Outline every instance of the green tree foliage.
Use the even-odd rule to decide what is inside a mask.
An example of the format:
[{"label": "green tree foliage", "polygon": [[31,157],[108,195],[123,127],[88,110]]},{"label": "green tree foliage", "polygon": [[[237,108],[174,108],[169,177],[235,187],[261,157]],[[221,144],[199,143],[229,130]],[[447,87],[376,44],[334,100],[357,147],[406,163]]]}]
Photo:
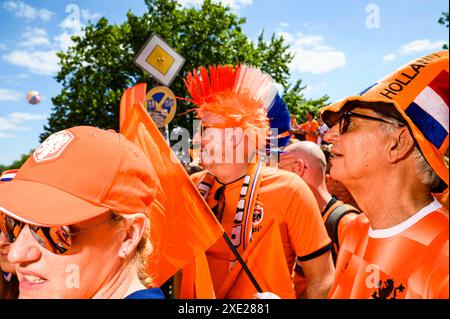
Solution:
[{"label": "green tree foliage", "polygon": [[35,150],[33,150],[29,152],[31,153],[26,154],[22,154],[20,159],[15,161],[10,165],[1,165],[0,163],[0,175],[1,173],[1,172],[12,169],[16,169],[20,168],[32,153]]},{"label": "green tree foliage", "polygon": [[[438,23],[443,25],[449,28],[449,13],[448,11],[446,12],[442,12],[441,16],[438,21]],[[443,47],[443,49],[447,49],[449,48],[447,44],[444,44]]]},{"label": "green tree foliage", "polygon": [[[232,64],[245,63],[259,67],[273,76],[276,81],[284,87],[284,97],[291,111],[301,116],[311,107],[315,108],[324,105],[328,99],[327,95],[318,100],[307,100],[303,98],[301,80],[294,84],[289,83],[290,74],[288,66],[293,57],[283,39],[272,35],[269,41],[265,41],[263,31],[255,44],[243,33],[242,28],[246,20],[232,13],[228,7],[205,0],[200,9],[192,8],[182,8],[175,0],[145,0],[148,11],[139,17],[128,11],[126,21],[120,25],[110,24],[106,18],[102,18],[95,24],[89,24],[85,29],[85,35],[73,37],[74,45],[65,52],[58,52],[61,68],[55,79],[63,85],[60,94],[51,99],[54,105],[49,121],[40,137],[42,141],[50,134],[65,128],[77,125],[89,125],[118,130],[120,98],[125,89],[139,82],[146,82],[149,88],[158,85],[154,79],[136,66],[132,61],[151,34],[156,33],[180,54],[186,58],[186,62],[179,74],[170,87],[178,97],[188,97],[182,79],[191,69],[203,65]],[[188,114],[174,117],[171,125],[191,128],[192,114]],[[188,101],[178,100],[177,114],[182,114],[193,107]]]}]

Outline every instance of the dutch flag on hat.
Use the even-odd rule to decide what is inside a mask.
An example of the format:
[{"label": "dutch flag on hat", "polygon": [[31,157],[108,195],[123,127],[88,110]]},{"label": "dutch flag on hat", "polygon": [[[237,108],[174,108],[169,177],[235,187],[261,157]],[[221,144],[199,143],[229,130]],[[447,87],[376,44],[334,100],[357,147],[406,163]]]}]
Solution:
[{"label": "dutch flag on hat", "polygon": [[406,109],[405,112],[428,140],[439,150],[449,133],[449,89],[448,72],[444,70],[436,76],[436,78],[429,83]]},{"label": "dutch flag on hat", "polygon": [[0,182],[5,182],[10,181],[15,178],[16,173],[15,172],[13,173],[7,173],[1,176],[0,177]]}]

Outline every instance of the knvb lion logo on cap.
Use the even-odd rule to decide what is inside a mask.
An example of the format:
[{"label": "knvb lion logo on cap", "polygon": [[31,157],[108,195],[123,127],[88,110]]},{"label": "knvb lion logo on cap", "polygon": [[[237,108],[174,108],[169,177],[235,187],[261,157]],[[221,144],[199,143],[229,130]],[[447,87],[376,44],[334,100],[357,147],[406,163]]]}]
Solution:
[{"label": "knvb lion logo on cap", "polygon": [[33,157],[36,163],[39,163],[52,160],[58,158],[67,147],[75,138],[73,134],[70,131],[66,130],[54,134],[50,136],[37,148],[33,154]]}]

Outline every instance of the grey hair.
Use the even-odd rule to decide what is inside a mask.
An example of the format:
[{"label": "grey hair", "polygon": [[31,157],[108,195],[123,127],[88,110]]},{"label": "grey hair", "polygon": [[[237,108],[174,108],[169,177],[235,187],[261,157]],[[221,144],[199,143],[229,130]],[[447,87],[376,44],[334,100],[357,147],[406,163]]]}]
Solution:
[{"label": "grey hair", "polygon": [[[425,185],[431,188],[438,186],[441,181],[439,177],[428,163],[418,147],[415,144],[414,149],[412,154],[415,160],[415,168],[416,174],[421,182]],[[395,129],[400,127],[405,126],[401,121],[393,117],[387,117],[377,112],[380,116],[381,115],[395,125],[391,125],[388,123],[382,123],[382,130],[384,135],[387,136],[391,135],[395,130]]]}]

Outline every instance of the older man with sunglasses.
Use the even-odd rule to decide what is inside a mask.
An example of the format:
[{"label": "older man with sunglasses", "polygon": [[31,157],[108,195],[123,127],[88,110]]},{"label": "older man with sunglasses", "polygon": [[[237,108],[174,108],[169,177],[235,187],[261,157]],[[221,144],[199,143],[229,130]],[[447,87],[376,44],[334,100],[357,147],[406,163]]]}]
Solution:
[{"label": "older man with sunglasses", "polygon": [[331,176],[340,181],[348,188],[364,213],[348,225],[344,232],[342,244],[338,255],[335,282],[329,294],[329,298],[363,298],[384,299],[407,298],[449,298],[449,279],[448,210],[432,196],[448,189],[448,169],[445,165],[444,156],[448,154],[449,130],[448,124],[449,108],[448,50],[434,53],[408,63],[357,96],[347,98],[321,110],[323,119],[331,129],[325,138],[332,143]]},{"label": "older man with sunglasses", "polygon": [[153,249],[149,237],[149,214],[158,183],[153,167],[142,151],[118,133],[85,126],[72,128],[53,134],[38,147],[18,172],[14,180],[0,185],[0,226],[3,234],[11,244],[7,259],[15,266],[20,285],[20,298],[138,298],[147,299],[164,297],[159,289],[146,289],[152,286],[151,277],[146,272],[146,260]]}]

